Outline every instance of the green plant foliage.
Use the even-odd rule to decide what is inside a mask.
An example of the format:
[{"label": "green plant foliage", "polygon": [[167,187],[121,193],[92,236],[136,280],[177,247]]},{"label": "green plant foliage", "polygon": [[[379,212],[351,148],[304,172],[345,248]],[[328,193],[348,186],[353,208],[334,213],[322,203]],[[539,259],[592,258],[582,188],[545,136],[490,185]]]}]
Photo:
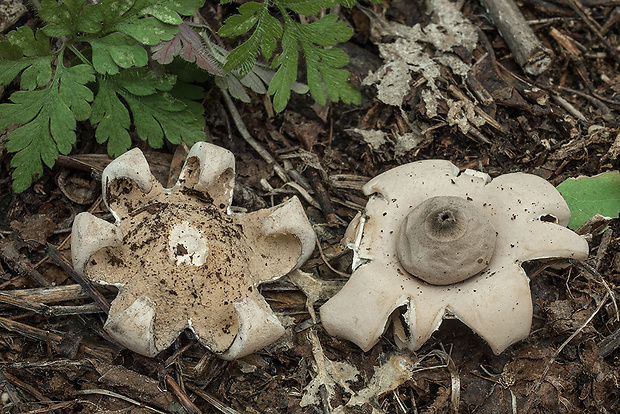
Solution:
[{"label": "green plant foliage", "polygon": [[587,177],[569,178],[557,186],[557,190],[561,193],[570,208],[572,215],[569,224],[569,228],[576,229],[596,214],[614,218],[618,217],[620,210],[620,172],[616,171],[610,171],[591,177]]},{"label": "green plant foliage", "polygon": [[11,132],[6,150],[14,154],[10,165],[15,168],[13,175],[13,184],[15,191],[22,191],[30,186],[33,176],[43,174],[42,161],[49,167],[53,166],[59,153],[68,154],[76,139],[75,132],[76,120],[86,120],[90,113],[89,102],[93,100],[93,93],[84,85],[94,79],[92,68],[83,64],[68,68],[58,66],[53,80],[46,89],[19,91],[11,96],[12,104],[0,104],[0,129],[6,129],[11,123],[24,125]]},{"label": "green plant foliage", "polygon": [[[153,48],[152,58],[162,64],[171,65],[177,57],[187,62],[194,63],[209,74],[214,76],[216,85],[221,89],[229,92],[231,96],[244,102],[252,101],[246,90],[250,89],[257,94],[265,94],[275,74],[268,66],[255,61],[247,73],[243,74],[237,68],[227,72],[223,69],[229,59],[229,52],[212,41],[204,30],[200,36],[195,29],[201,29],[201,27],[193,26],[185,22],[180,25],[180,29],[172,40],[162,42]],[[290,90],[300,94],[308,93],[309,88],[305,85],[294,81],[290,86]],[[173,72],[181,76],[189,71],[189,67],[184,67],[182,71]]]},{"label": "green plant foliage", "polygon": [[[205,138],[203,108],[198,102],[204,95],[201,88],[170,74],[156,76],[147,66],[151,60],[166,66],[179,59],[192,63],[214,78],[216,85],[242,101],[249,102],[248,88],[256,93],[273,95],[274,109],[279,113],[286,107],[292,90],[299,94],[309,92],[322,105],[328,100],[359,104],[361,94],[349,82],[349,72],[342,68],[348,63],[348,56],[334,45],[349,40],[353,31],[335,15],[328,14],[309,23],[300,23],[295,15],[313,16],[337,4],[353,7],[355,0],[280,0],[248,1],[239,6],[238,13],[227,19],[218,33],[224,36],[246,36],[246,40],[229,53],[182,19],[203,5],[204,0],[109,0],[94,2],[87,0],[41,0],[38,14],[45,24],[35,31],[27,27],[21,27],[8,33],[5,41],[0,41],[0,86],[5,86],[18,79],[20,90],[9,96],[9,102],[0,104],[0,129],[9,129],[7,149],[12,154],[13,189],[20,193],[43,173],[44,165],[52,167],[60,154],[68,154],[75,143],[77,121],[88,121],[95,126],[96,141],[106,145],[110,156],[117,156],[128,150],[132,143],[130,132],[133,127],[138,137],[153,147],[161,147],[166,139],[175,145],[183,141],[189,145]],[[301,50],[307,76],[307,86],[296,81]],[[259,53],[272,64],[262,64],[257,61]]]},{"label": "green plant foliage", "polygon": [[[8,103],[0,104],[0,129],[14,128],[8,135],[7,150],[12,153],[13,187],[17,193],[31,186],[32,180],[43,174],[43,164],[52,168],[60,154],[68,154],[76,140],[77,121],[89,121],[96,126],[95,136],[98,142],[106,143],[109,155],[118,156],[132,146],[129,131],[133,123],[138,136],[155,148],[163,146],[164,138],[176,145],[182,140],[189,145],[205,138],[203,117],[201,108],[171,94],[177,77],[171,75],[157,76],[147,68],[148,54],[144,45],[153,45],[173,39],[183,21],[181,17],[191,15],[205,0],[107,0],[96,3],[84,0],[42,0],[38,13],[46,25],[34,32],[29,27],[21,27],[7,34],[7,40],[0,42],[0,85],[7,85],[19,77],[20,90],[11,95]],[[72,65],[66,65],[71,52],[77,57]]]},{"label": "green plant foliage", "polygon": [[[359,104],[361,97],[360,92],[349,83],[349,72],[341,68],[348,64],[348,57],[341,49],[333,48],[337,43],[347,41],[354,32],[343,22],[338,22],[336,15],[329,14],[312,23],[304,24],[298,22],[291,16],[291,12],[300,15],[314,15],[325,9],[339,3],[351,8],[355,2],[351,0],[345,1],[323,0],[266,0],[261,3],[250,1],[240,6],[237,14],[228,18],[217,34],[224,36],[240,36],[250,32],[250,37],[228,54],[223,69],[228,72],[237,71],[240,78],[245,77],[254,68],[259,51],[265,59],[270,60],[279,43],[282,51],[273,59],[272,67],[276,72],[269,84],[268,93],[273,96],[273,107],[278,113],[285,108],[290,98],[291,87],[297,80],[297,75],[300,47],[304,57],[307,73],[307,81],[311,95],[321,104],[325,104],[328,96],[332,101],[340,101]],[[273,14],[269,7],[275,5]],[[224,0],[220,3],[229,3],[229,0]],[[282,17],[282,22],[274,16]]]}]

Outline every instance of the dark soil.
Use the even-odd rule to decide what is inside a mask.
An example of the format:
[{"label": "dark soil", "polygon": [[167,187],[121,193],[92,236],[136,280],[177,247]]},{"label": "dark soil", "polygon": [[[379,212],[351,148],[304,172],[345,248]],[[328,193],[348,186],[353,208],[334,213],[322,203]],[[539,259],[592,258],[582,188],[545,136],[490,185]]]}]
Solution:
[{"label": "dark soil", "polygon": [[[539,262],[527,264],[535,309],[531,336],[496,356],[482,340],[457,321],[449,319],[417,353],[399,354],[389,332],[366,354],[349,342],[334,339],[311,320],[304,293],[286,277],[261,289],[274,311],[291,321],[283,341],[240,361],[223,361],[197,343],[187,331],[171,348],[152,359],[125,350],[110,341],[102,328],[105,317],[85,294],[59,304],[24,291],[17,301],[10,291],[74,284],[74,279],[46,255],[48,243],[69,260],[71,223],[77,213],[88,210],[106,219],[97,173],[110,161],[94,140],[91,126],[81,125],[79,142],[71,157],[64,158],[30,189],[20,194],[12,193],[6,138],[0,135],[0,380],[3,410],[10,413],[75,412],[308,413],[328,413],[347,402],[353,393],[367,388],[380,365],[395,355],[416,365],[413,373],[372,396],[366,404],[346,409],[356,413],[432,413],[457,411],[464,413],[620,413],[620,325],[614,304],[620,297],[620,222],[614,218],[603,233],[600,226],[589,231],[590,256],[586,264],[572,263],[558,269]],[[262,96],[253,96],[252,104],[235,103],[249,132],[282,165],[285,160],[308,182],[321,209],[304,202],[326,257],[338,272],[350,272],[351,254],[339,244],[347,224],[367,202],[360,188],[369,178],[398,165],[422,159],[448,159],[460,169],[472,168],[496,176],[517,170],[538,175],[556,185],[568,178],[619,169],[620,76],[617,61],[575,9],[576,0],[523,0],[518,5],[541,41],[554,52],[550,69],[536,77],[525,74],[512,59],[510,51],[477,2],[463,2],[462,14],[481,29],[479,47],[470,58],[473,64],[489,52],[490,66],[477,74],[479,83],[493,96],[493,103],[481,108],[498,122],[500,131],[485,124],[478,132],[465,134],[446,122],[447,107],[440,106],[437,117],[427,118],[415,78],[401,110],[379,102],[374,87],[364,87],[361,106],[335,104],[317,108],[309,97],[295,96],[284,113],[269,118]],[[234,205],[252,212],[298,193],[283,183],[273,170],[240,136],[217,88],[210,86],[205,100],[208,140],[233,151],[238,165]],[[354,83],[359,86],[369,70],[375,70],[383,63],[370,37],[371,20],[366,13],[342,8],[340,14],[357,32],[347,48]],[[311,342],[315,331],[326,359],[354,365],[360,373],[348,390],[327,384],[320,386],[316,405],[299,406],[306,387],[317,374],[317,346]],[[614,0],[589,0],[580,5],[617,54],[620,47],[620,3]],[[398,157],[391,142],[374,149],[350,128],[371,129],[404,135],[411,125],[427,132],[416,148]],[[392,0],[380,5],[366,4],[376,15],[411,26],[429,22],[424,5],[402,0]],[[136,142],[147,154],[154,172],[165,184],[179,164],[172,147],[156,151]],[[343,279],[326,265],[318,250],[302,269],[324,282]],[[201,13],[216,28],[229,10],[209,0]],[[466,82],[447,73],[438,86],[444,93],[451,83],[476,102]],[[579,54],[572,54],[550,35],[552,28],[567,36]],[[102,292],[111,300],[115,292]],[[313,305],[318,310],[324,297]]]}]

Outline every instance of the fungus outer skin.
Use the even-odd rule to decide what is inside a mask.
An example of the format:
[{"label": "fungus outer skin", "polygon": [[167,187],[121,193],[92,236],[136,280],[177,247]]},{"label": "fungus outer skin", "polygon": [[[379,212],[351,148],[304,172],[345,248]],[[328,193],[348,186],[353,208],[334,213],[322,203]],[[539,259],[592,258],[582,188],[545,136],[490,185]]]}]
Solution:
[{"label": "fungus outer skin", "polygon": [[[181,185],[191,185],[195,190],[203,192],[208,191],[216,204],[224,203],[229,206],[227,213],[230,214],[230,206],[232,202],[234,185],[235,171],[235,161],[233,153],[227,150],[205,142],[200,142],[193,145],[188,154],[183,168],[178,181],[175,187]],[[189,166],[194,157],[200,166],[199,176],[195,178],[196,183],[183,183],[187,180],[190,180],[189,173]]]},{"label": "fungus outer skin", "polygon": [[78,214],[74,220],[71,242],[72,259],[73,267],[80,275],[84,276],[84,270],[87,262],[92,255],[101,248],[102,245],[109,246],[118,246],[122,241],[122,234],[118,226],[96,218],[91,214],[83,212]]},{"label": "fungus outer skin", "polygon": [[142,296],[137,299],[129,306],[115,316],[107,319],[104,328],[111,337],[120,344],[129,349],[146,356],[153,357],[159,353],[154,341],[154,322],[156,314],[156,304],[147,296]]},{"label": "fungus outer skin", "polygon": [[[239,330],[238,334],[228,350],[220,356],[224,359],[229,360],[240,358],[251,354],[271,344],[275,334],[279,337],[283,335],[285,331],[275,314],[270,311],[269,307],[265,301],[261,303],[249,298],[245,298],[240,301],[235,303],[235,309],[239,322]],[[251,342],[247,338],[254,338]]]},{"label": "fungus outer skin", "polygon": [[[364,192],[370,197],[364,213],[362,236],[354,250],[354,259],[359,265],[341,291],[320,308],[322,322],[329,334],[352,341],[365,350],[372,348],[386,328],[391,312],[408,300],[414,309],[408,309],[410,340],[400,342],[414,351],[420,348],[438,327],[446,312],[452,313],[486,341],[496,355],[528,336],[532,318],[532,304],[528,278],[521,265],[525,261],[544,258],[571,258],[584,261],[588,254],[588,245],[584,239],[563,226],[571,216],[564,200],[551,184],[537,176],[521,173],[506,174],[489,181],[484,174],[458,173],[458,169],[448,161],[427,160],[401,166],[375,177],[364,186]],[[445,286],[433,286],[411,276],[401,267],[396,254],[396,243],[399,226],[405,215],[423,201],[438,195],[459,196],[472,203],[485,214],[498,233],[495,252],[486,270],[462,282]],[[558,224],[539,220],[542,215],[557,217]]]},{"label": "fungus outer skin", "polygon": [[118,179],[126,178],[134,182],[143,193],[149,193],[152,189],[156,181],[152,175],[147,161],[142,152],[138,148],[134,148],[115,159],[105,168],[102,174],[102,196],[104,203],[115,219],[117,224],[121,221],[118,213],[109,207],[107,193],[109,184]]},{"label": "fungus outer skin", "polygon": [[[193,147],[181,173],[181,178],[172,189],[165,189],[150,173],[147,162],[140,150],[133,150],[116,159],[104,171],[102,184],[106,204],[117,221],[112,224],[86,213],[74,222],[73,233],[76,243],[72,245],[73,262],[80,265],[83,275],[98,283],[119,286],[119,293],[113,301],[105,327],[118,342],[143,355],[153,356],[170,346],[183,329],[191,327],[202,344],[221,356],[229,359],[247,355],[278,339],[283,334],[283,328],[258,290],[259,283],[280,277],[297,267],[309,256],[314,248],[313,230],[298,199],[294,197],[285,204],[251,213],[229,213],[234,183],[234,158],[228,150],[206,143],[199,143]],[[180,223],[191,229],[198,249],[207,251],[205,264],[177,262],[176,257],[170,257],[169,234]],[[264,220],[271,221],[270,216],[291,219],[294,224],[281,223],[268,234],[261,232]],[[173,255],[186,255],[183,245]],[[208,167],[210,159],[220,160]]]}]

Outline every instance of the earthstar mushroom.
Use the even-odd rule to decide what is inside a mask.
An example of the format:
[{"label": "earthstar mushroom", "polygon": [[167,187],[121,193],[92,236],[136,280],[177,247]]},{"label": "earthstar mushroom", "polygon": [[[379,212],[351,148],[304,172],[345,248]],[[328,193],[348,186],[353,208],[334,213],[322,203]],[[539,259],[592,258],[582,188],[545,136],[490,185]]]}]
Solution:
[{"label": "earthstar mushroom", "polygon": [[257,288],[260,283],[281,277],[302,264],[314,250],[314,232],[298,199],[294,197],[278,206],[249,213],[233,213],[230,209],[233,192],[235,170],[234,157],[229,151],[208,143],[198,143],[191,148],[178,181],[173,188],[165,189],[152,175],[145,157],[139,149],[131,150],[109,164],[102,176],[103,200],[115,219],[115,223],[109,223],[88,213],[81,213],[76,217],[72,232],[72,257],[75,270],[96,283],[116,285],[120,291],[113,301],[104,328],[112,338],[129,349],[147,356],[154,356],[169,346],[185,328],[194,332],[199,342],[225,359],[238,358],[254,352],[277,340],[285,332],[283,327]]},{"label": "earthstar mushroom", "polygon": [[364,212],[355,218],[345,234],[345,241],[354,251],[353,274],[341,291],[320,308],[321,321],[328,333],[355,343],[366,352],[371,348],[392,322],[394,330],[394,339],[399,346],[415,350],[419,349],[439,326],[446,315],[453,315],[467,325],[489,344],[494,353],[499,354],[512,344],[527,337],[530,331],[533,309],[528,277],[521,265],[526,261],[548,258],[573,258],[581,261],[588,257],[587,241],[565,227],[570,218],[570,212],[564,200],[554,187],[543,179],[532,174],[516,173],[502,175],[492,180],[487,174],[470,170],[461,173],[451,162],[441,160],[427,160],[407,164],[388,171],[369,181],[362,189],[370,197]]}]

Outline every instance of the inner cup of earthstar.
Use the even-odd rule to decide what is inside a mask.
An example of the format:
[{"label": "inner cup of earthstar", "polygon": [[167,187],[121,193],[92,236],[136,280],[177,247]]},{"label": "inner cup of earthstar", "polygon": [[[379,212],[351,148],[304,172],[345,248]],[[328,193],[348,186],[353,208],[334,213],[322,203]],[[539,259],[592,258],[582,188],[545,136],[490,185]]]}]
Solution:
[{"label": "inner cup of earthstar", "polygon": [[487,217],[476,207],[465,199],[453,196],[437,196],[425,200],[408,213],[400,228],[397,249],[397,254],[401,265],[410,274],[432,285],[448,285],[463,281],[483,271],[489,264],[494,251],[497,233]]}]

